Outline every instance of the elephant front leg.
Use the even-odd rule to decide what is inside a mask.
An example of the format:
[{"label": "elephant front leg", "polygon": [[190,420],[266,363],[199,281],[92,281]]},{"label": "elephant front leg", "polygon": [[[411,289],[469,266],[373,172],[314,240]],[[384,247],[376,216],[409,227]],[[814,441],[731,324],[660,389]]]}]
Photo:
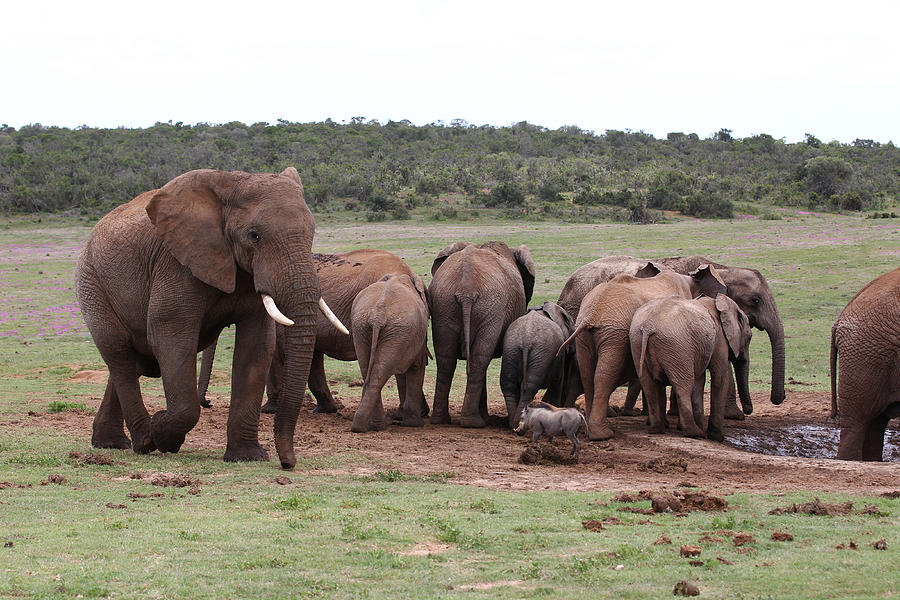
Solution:
[{"label": "elephant front leg", "polygon": [[324,354],[320,351],[316,350],[313,355],[308,381],[308,386],[317,402],[313,412],[318,413],[336,413],[340,407],[334,399],[327,382],[324,366]]},{"label": "elephant front leg", "polygon": [[[720,374],[711,374],[710,383],[710,407],[709,416],[707,424],[707,437],[715,441],[724,441],[724,420],[726,417],[726,410],[728,382],[726,379],[730,380],[733,384],[730,374],[726,378]],[[702,399],[703,387],[703,379],[700,379],[700,392]],[[731,369],[726,365],[726,369]]]},{"label": "elephant front leg", "polygon": [[727,395],[724,404],[724,418],[731,420],[743,420],[746,418],[744,413],[738,405],[737,400],[736,385],[733,377],[729,372],[727,384]]},{"label": "elephant front leg", "polygon": [[[633,380],[628,383],[626,399],[620,414],[623,416],[637,416],[641,413],[635,410],[636,403],[637,399],[641,392],[641,382]],[[648,408],[645,401],[642,413],[646,414],[648,413]]]},{"label": "elephant front leg", "polygon": [[268,453],[259,443],[258,436],[260,408],[275,344],[274,325],[264,312],[237,324],[232,372],[232,392],[227,427],[227,443],[224,461],[232,461],[268,460]]}]

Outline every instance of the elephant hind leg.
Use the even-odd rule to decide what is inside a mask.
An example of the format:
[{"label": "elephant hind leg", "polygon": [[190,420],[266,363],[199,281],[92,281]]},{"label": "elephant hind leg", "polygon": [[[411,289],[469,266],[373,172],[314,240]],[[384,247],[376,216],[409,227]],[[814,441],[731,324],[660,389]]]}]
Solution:
[{"label": "elephant hind leg", "polygon": [[131,447],[131,442],[124,432],[124,419],[120,403],[111,378],[108,381],[102,402],[93,422],[91,445],[96,448],[109,448],[126,449]]},{"label": "elephant hind leg", "polygon": [[862,460],[867,461],[883,461],[883,447],[886,428],[889,420],[886,415],[880,415],[871,421],[866,429],[862,446]]}]

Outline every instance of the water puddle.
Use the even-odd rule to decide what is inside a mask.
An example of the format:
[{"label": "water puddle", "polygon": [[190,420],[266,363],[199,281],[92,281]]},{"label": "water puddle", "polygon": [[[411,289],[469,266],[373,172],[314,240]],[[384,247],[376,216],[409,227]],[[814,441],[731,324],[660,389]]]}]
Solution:
[{"label": "water puddle", "polygon": [[[836,454],[840,435],[839,427],[816,425],[792,425],[779,429],[767,429],[763,431],[753,431],[736,428],[726,431],[726,442],[735,447],[752,452],[770,455],[803,457],[808,458],[834,458]],[[888,428],[886,433],[883,457],[885,461],[900,461],[900,430]]]}]

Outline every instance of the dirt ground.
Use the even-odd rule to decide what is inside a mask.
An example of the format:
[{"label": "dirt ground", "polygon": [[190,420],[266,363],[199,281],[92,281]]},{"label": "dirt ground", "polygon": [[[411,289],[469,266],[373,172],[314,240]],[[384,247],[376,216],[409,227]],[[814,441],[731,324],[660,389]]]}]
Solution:
[{"label": "dirt ground", "polygon": [[[454,425],[413,428],[394,426],[380,433],[352,434],[349,429],[358,398],[338,397],[345,407],[336,415],[313,414],[311,400],[304,403],[296,435],[297,454],[299,459],[350,454],[336,469],[316,468],[312,473],[365,475],[390,469],[413,475],[445,474],[454,483],[500,489],[525,490],[656,490],[689,484],[720,492],[776,492],[794,490],[816,490],[865,494],[876,494],[900,489],[900,436],[894,420],[889,428],[886,463],[862,463],[800,456],[834,456],[838,431],[827,420],[831,404],[827,393],[788,389],[787,400],[780,406],[773,406],[764,391],[753,396],[756,411],[744,421],[726,421],[726,443],[690,439],[673,432],[662,435],[647,434],[644,417],[619,417],[612,420],[616,435],[608,442],[584,443],[577,464],[527,464],[520,461],[529,444],[529,436],[518,437],[500,424],[506,408],[499,398],[488,403],[493,424],[483,429],[464,429]],[[228,397],[209,394],[213,407],[203,410],[198,425],[188,435],[184,446],[224,452]],[[90,438],[93,414],[80,412],[30,413],[7,420],[1,427],[43,427],[69,431],[73,437]],[[272,458],[273,476],[278,474],[272,431],[272,415],[261,415],[260,440]],[[568,440],[556,439],[551,447],[539,445],[537,455],[567,457],[571,446]],[[767,452],[782,452],[794,456],[780,456],[747,451],[759,445]],[[384,404],[389,411],[399,402],[387,394]],[[612,404],[622,405],[624,390],[617,390]],[[162,406],[162,398],[151,398],[147,404]],[[451,415],[459,415],[459,406],[451,405]],[[99,398],[86,403],[99,405]]]}]

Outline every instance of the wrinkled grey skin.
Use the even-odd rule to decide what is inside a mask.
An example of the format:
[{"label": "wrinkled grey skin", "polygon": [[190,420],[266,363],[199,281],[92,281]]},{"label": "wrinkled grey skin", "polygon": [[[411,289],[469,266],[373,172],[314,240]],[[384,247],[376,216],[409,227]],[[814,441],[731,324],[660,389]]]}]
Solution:
[{"label": "wrinkled grey skin", "polygon": [[[785,348],[783,323],[780,316],[771,290],[766,280],[758,270],[738,267],[731,267],[712,262],[702,256],[666,257],[655,262],[683,274],[690,273],[702,264],[710,264],[715,268],[727,286],[726,294],[735,301],[748,318],[752,327],[765,331],[769,338],[772,350],[771,387],[770,401],[774,404],[781,404],[785,398],[784,383]],[[632,273],[648,261],[629,256],[613,256],[596,260],[577,269],[566,283],[558,301],[576,320],[581,300],[591,288],[619,273]],[[744,419],[744,413],[737,407],[733,381],[731,382],[725,418]],[[633,408],[638,388],[630,386],[626,409],[627,413]]]},{"label": "wrinkled grey skin", "polygon": [[527,313],[514,321],[507,330],[503,340],[503,350],[500,374],[500,386],[505,398],[510,429],[518,423],[522,411],[534,398],[539,389],[547,389],[543,401],[556,406],[573,406],[577,395],[581,393],[573,347],[571,345],[561,357],[556,356],[557,349],[574,330],[574,321],[559,305],[547,301],[542,307],[529,309]]},{"label": "wrinkled grey skin", "polygon": [[[313,262],[320,284],[322,297],[341,322],[351,331],[351,337],[339,332],[323,315],[319,315],[316,322],[316,342],[308,379],[308,387],[317,401],[314,413],[332,413],[337,411],[338,407],[329,388],[324,367],[324,356],[346,361],[357,360],[352,335],[351,306],[356,295],[369,285],[390,274],[404,274],[412,276],[412,271],[401,258],[387,251],[374,249],[361,249],[342,253],[332,254],[312,253]],[[276,347],[267,381],[266,392],[268,400],[261,410],[265,413],[276,413],[278,404],[284,386],[285,368],[284,328],[278,324],[276,328]],[[216,346],[214,344],[204,350],[198,387],[198,393],[204,406],[205,399]]]},{"label": "wrinkled grey skin", "polygon": [[648,408],[651,433],[663,433],[667,426],[665,412],[665,386],[671,385],[679,407],[680,430],[688,437],[703,437],[703,394],[707,369],[710,373],[711,386],[709,419],[705,434],[711,439],[723,441],[724,410],[732,364],[737,375],[738,391],[745,410],[751,410],[748,380],[749,374],[748,346],[751,338],[750,322],[734,301],[720,293],[715,299],[706,296],[695,299],[671,297],[650,301],[635,312],[629,334],[632,355]]},{"label": "wrinkled grey skin", "polygon": [[[178,452],[187,432],[198,422],[200,409],[196,388],[196,354],[215,340],[225,326],[236,323],[236,332],[225,460],[266,460],[267,454],[258,441],[259,409],[274,342],[274,327],[261,302],[261,293],[272,296],[283,314],[296,323],[286,332],[286,346],[291,350],[290,372],[285,387],[299,399],[306,385],[315,338],[319,284],[310,258],[314,227],[297,170],[291,167],[278,175],[204,170],[188,172],[116,209],[100,220],[92,231],[76,267],[76,292],[84,319],[111,374],[104,397],[94,420],[92,442],[95,447],[131,447],[138,452]],[[295,465],[293,436],[300,407],[299,400],[281,405],[275,419],[275,444],[283,468]],[[142,400],[139,376],[163,377],[167,407],[150,417]],[[132,438],[124,434],[123,419]]]},{"label": "wrinkled grey skin", "polygon": [[839,417],[841,431],[837,458],[847,460],[882,461],[885,430],[890,419],[900,417],[900,268],[875,279],[862,288],[842,311],[832,329],[830,365],[832,400],[832,417]]},{"label": "wrinkled grey skin", "polygon": [[486,371],[492,358],[501,357],[503,336],[508,326],[524,313],[534,287],[534,264],[526,245],[511,251],[503,242],[488,242],[483,244],[455,243],[443,249],[436,258],[432,267],[433,278],[428,291],[432,320],[433,341],[437,366],[437,377],[431,422],[437,424],[449,423],[449,391],[458,358],[466,361],[466,389],[459,424],[465,427],[485,427],[487,415]]},{"label": "wrinkled grey skin", "polygon": [[352,332],[355,349],[364,383],[361,400],[352,422],[351,431],[355,433],[385,429],[387,425],[381,395],[382,388],[392,375],[396,375],[400,398],[403,426],[423,426],[422,414],[427,414],[423,386],[428,353],[427,346],[428,310],[425,285],[418,275],[391,275],[363,289],[353,301],[351,310]]},{"label": "wrinkled grey skin", "polygon": [[586,419],[578,409],[573,407],[565,408],[557,408],[542,402],[535,402],[528,405],[522,413],[519,423],[514,432],[521,435],[528,430],[532,431],[532,443],[536,442],[544,434],[550,439],[558,435],[566,435],[573,443],[571,454],[577,458],[580,448],[580,442],[577,435],[582,426],[587,434],[588,428]]},{"label": "wrinkled grey skin", "polygon": [[630,349],[629,334],[632,317],[639,307],[653,299],[675,295],[690,299],[701,294],[712,295],[725,292],[725,285],[712,267],[703,266],[691,275],[682,275],[670,270],[661,270],[649,262],[639,274],[656,273],[649,277],[639,277],[623,274],[597,286],[585,296],[577,319],[575,332],[560,346],[559,355],[572,340],[576,345],[576,357],[585,395],[585,412],[588,420],[590,440],[604,440],[613,437],[614,433],[607,420],[609,412],[609,397],[616,387],[637,379]]}]

